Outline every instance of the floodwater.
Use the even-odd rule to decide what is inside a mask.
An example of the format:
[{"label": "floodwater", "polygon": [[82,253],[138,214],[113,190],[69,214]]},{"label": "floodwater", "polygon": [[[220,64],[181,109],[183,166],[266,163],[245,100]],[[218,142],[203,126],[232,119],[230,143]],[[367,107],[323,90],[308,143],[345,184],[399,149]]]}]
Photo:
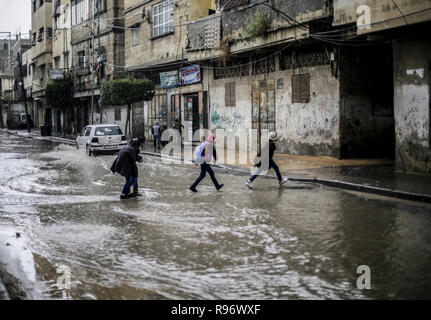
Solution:
[{"label": "floodwater", "polygon": [[[431,298],[431,211],[429,206],[378,198],[372,199],[366,196],[310,184],[288,183],[280,189],[273,179],[256,179],[254,190],[245,189],[246,176],[216,170],[217,178],[226,185],[221,192],[216,192],[208,176],[198,188],[199,193],[193,194],[187,189],[199,173],[195,166],[188,164],[163,164],[160,159],[144,156],[144,163],[139,164],[142,198],[120,201],[119,196],[123,183],[123,178],[109,171],[114,155],[90,157],[72,147],[39,139],[0,134],[0,233],[11,236],[20,231],[21,237],[15,241],[25,243],[27,268],[33,268],[34,298],[73,299],[391,299]],[[371,273],[371,290],[357,289],[357,268],[360,264],[369,266]],[[70,269],[70,289],[60,290],[57,285],[59,265]]]}]

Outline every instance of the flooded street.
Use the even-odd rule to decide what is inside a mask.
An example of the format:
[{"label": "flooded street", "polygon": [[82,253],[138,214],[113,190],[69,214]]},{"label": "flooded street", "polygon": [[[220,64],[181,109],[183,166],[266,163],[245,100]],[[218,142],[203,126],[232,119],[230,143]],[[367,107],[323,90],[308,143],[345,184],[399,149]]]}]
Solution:
[{"label": "flooded street", "polygon": [[[199,173],[199,169],[189,164],[164,165],[159,158],[144,156],[144,162],[138,165],[142,199],[119,200],[124,178],[109,172],[114,155],[90,157],[70,146],[39,139],[33,139],[0,133],[0,234],[7,238],[20,231],[21,237],[10,245],[25,245],[29,270],[34,273],[34,294],[35,298],[86,299],[389,299],[431,298],[431,209],[427,205],[368,198],[364,195],[308,184],[289,182],[280,189],[272,179],[257,179],[254,191],[245,187],[246,176],[216,170],[217,179],[226,186],[220,192],[216,192],[208,176],[198,188],[199,193],[193,194],[187,189]],[[368,265],[371,271],[371,290],[359,290],[355,284],[359,275],[356,271],[359,265]],[[57,288],[57,267],[62,265],[70,269],[71,289],[63,291]]]}]

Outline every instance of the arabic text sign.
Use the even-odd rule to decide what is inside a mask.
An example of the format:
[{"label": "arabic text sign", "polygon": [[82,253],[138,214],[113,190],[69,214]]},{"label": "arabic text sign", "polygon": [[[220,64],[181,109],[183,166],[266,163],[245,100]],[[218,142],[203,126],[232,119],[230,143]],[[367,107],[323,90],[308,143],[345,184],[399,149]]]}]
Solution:
[{"label": "arabic text sign", "polygon": [[160,75],[161,87],[164,89],[174,88],[179,86],[178,71],[169,71],[171,72],[166,72],[160,73]]},{"label": "arabic text sign", "polygon": [[201,75],[200,68],[198,65],[195,65],[186,67],[180,69],[182,85],[187,85],[200,82],[201,80]]}]

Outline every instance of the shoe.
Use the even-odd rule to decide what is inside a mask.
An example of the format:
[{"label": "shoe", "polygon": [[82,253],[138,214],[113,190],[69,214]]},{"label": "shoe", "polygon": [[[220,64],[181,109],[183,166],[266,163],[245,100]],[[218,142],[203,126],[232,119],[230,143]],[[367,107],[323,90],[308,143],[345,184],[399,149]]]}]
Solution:
[{"label": "shoe", "polygon": [[121,198],[122,200],[130,198],[130,194],[123,194],[120,196],[120,200]]},{"label": "shoe", "polygon": [[284,177],[282,181],[279,181],[279,184],[280,186],[285,184],[285,183],[290,179],[286,177],[285,179]]},{"label": "shoe", "polygon": [[140,197],[143,195],[137,191],[134,191],[132,195],[135,197]]},{"label": "shoe", "polygon": [[188,189],[195,193],[199,192],[194,188],[191,187]]},{"label": "shoe", "polygon": [[246,185],[249,189],[253,189],[252,182],[249,180],[245,183]]},{"label": "shoe", "polygon": [[217,191],[218,191],[225,185],[223,184],[222,184],[217,187]]}]

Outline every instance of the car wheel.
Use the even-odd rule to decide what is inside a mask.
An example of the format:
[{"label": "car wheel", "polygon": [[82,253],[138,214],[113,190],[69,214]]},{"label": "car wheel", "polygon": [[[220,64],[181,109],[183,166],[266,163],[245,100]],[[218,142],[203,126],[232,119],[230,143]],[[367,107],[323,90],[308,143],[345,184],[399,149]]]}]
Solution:
[{"label": "car wheel", "polygon": [[93,154],[93,152],[91,151],[89,146],[87,145],[86,149],[87,151],[87,155],[91,157]]}]

